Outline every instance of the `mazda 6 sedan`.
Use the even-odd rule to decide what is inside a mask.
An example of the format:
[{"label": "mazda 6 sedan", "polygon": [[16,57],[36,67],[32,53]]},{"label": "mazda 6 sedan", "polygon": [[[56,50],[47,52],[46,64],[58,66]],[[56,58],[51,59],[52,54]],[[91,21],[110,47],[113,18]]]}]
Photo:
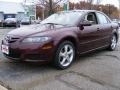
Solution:
[{"label": "mazda 6 sedan", "polygon": [[119,35],[118,32],[118,28],[119,28],[117,24],[112,22],[108,16],[107,16],[103,13],[99,11],[91,10],[73,10],[71,11],[59,12],[52,15],[41,22],[40,24],[27,26],[26,27],[22,27],[9,32],[2,41],[2,46],[1,46],[3,54],[8,58],[14,60],[34,61],[47,62],[45,63],[51,62],[59,69],[65,69],[69,67],[75,59],[76,55],[84,54],[85,53],[99,49],[106,48],[113,51],[116,47],[118,40]]}]

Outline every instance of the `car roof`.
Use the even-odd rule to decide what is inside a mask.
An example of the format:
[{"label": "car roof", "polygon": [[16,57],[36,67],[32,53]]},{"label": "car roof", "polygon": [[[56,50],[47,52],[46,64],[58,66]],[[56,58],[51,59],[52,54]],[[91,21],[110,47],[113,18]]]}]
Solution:
[{"label": "car roof", "polygon": [[78,11],[83,12],[93,12],[94,11],[95,12],[97,10],[69,10],[72,11],[76,11],[80,12]]},{"label": "car roof", "polygon": [[81,10],[78,9],[74,10],[62,11],[63,12],[86,12],[84,13],[91,12],[99,12],[101,11],[93,10]]}]

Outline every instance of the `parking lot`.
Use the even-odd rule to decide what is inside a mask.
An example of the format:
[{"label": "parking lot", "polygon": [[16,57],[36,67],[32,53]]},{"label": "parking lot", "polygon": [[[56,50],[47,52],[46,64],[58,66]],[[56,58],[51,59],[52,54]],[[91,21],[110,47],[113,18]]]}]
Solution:
[{"label": "parking lot", "polygon": [[[114,51],[103,50],[99,50],[93,53],[90,53],[86,55],[80,57],[75,61],[71,67],[65,70],[57,70],[50,65],[41,65],[40,63],[26,62],[17,62],[6,59],[2,54],[0,50],[0,84],[5,87],[11,90],[120,90],[120,43],[118,43],[118,46],[116,50]],[[15,28],[0,28],[0,42],[5,34],[10,31],[14,29]]]}]

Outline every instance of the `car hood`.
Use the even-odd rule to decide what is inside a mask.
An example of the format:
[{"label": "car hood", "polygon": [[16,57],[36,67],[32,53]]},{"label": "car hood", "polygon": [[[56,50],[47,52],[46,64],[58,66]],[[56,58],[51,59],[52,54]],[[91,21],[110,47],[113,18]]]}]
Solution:
[{"label": "car hood", "polygon": [[66,26],[60,25],[53,25],[47,24],[41,25],[43,24],[36,24],[38,25],[34,25],[24,26],[20,28],[13,30],[8,33],[8,35],[22,36],[33,35],[39,33],[46,32],[46,34],[49,30],[53,30],[65,27]]}]

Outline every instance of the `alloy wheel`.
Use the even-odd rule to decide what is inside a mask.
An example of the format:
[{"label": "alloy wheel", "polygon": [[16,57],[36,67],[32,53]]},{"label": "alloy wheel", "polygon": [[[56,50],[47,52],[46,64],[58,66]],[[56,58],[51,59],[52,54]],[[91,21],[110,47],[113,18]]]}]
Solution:
[{"label": "alloy wheel", "polygon": [[117,44],[117,40],[115,35],[114,34],[111,40],[111,49],[114,50],[115,49]]},{"label": "alloy wheel", "polygon": [[74,56],[74,50],[72,46],[68,44],[67,44],[63,46],[60,51],[59,56],[59,61],[62,66],[66,67],[70,65],[73,60]]}]

